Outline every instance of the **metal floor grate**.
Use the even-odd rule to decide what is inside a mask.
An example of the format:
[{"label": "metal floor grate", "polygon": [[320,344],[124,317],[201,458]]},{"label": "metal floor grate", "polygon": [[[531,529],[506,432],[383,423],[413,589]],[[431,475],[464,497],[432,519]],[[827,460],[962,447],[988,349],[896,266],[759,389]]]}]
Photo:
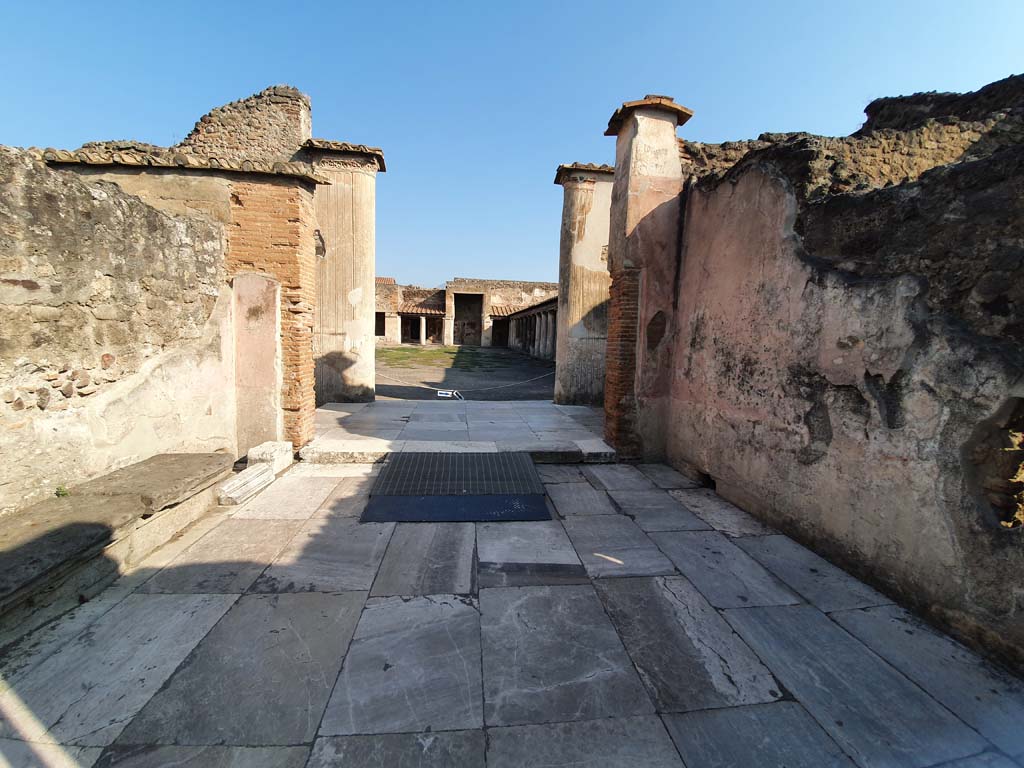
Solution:
[{"label": "metal floor grate", "polygon": [[528,453],[403,453],[391,454],[381,471],[371,491],[371,496],[462,496],[479,495],[544,494],[543,484]]}]

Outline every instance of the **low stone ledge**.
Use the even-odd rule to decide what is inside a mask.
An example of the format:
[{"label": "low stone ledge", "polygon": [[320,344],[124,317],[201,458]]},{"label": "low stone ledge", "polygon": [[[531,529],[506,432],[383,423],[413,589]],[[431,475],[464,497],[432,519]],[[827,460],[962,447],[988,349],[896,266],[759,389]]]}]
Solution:
[{"label": "low stone ledge", "polygon": [[5,518],[0,533],[0,614],[4,627],[4,636],[30,630],[98,593],[118,576],[123,568],[135,565],[215,505],[214,485],[231,472],[232,458],[225,454],[161,454],[88,482],[70,488],[68,495],[35,504]]}]

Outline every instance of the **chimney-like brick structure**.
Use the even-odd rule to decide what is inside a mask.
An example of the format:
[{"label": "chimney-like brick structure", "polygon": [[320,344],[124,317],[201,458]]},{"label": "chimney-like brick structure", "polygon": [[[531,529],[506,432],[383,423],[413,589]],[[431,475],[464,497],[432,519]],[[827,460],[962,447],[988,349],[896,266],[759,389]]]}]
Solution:
[{"label": "chimney-like brick structure", "polygon": [[[663,371],[644,382],[643,370],[648,359],[654,360],[670,347],[671,329],[664,328],[676,286],[675,266],[678,260],[680,205],[684,180],[678,154],[677,128],[691,117],[693,112],[665,96],[649,95],[637,101],[626,102],[612,115],[605,135],[617,136],[615,170],[611,204],[608,261],[611,278],[605,386],[605,437],[622,459],[657,458],[664,456],[664,417],[659,406],[668,398],[668,381]],[[644,429],[637,430],[637,398],[645,398]],[[648,326],[658,329],[657,338],[642,339]],[[648,437],[642,442],[640,432]]]}]

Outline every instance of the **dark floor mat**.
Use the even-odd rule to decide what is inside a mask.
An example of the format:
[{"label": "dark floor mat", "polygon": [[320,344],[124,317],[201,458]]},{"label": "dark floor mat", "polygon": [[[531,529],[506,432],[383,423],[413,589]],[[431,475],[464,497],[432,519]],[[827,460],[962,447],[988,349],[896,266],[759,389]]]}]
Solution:
[{"label": "dark floor mat", "polygon": [[526,521],[550,519],[550,512],[545,502],[543,485],[529,455],[525,453],[400,453],[391,455],[376,480],[361,518],[362,522],[457,522]]}]

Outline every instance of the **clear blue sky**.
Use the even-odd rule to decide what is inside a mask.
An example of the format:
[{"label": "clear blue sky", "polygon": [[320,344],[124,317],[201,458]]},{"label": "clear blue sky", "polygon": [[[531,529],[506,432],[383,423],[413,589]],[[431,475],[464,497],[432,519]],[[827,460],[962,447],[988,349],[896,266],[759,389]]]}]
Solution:
[{"label": "clear blue sky", "polygon": [[749,138],[765,131],[801,130],[838,136],[859,128],[863,106],[874,97],[928,90],[970,90],[1024,69],[1024,4],[1023,0],[840,2],[670,2],[367,2],[71,2],[63,4],[9,0],[0,6],[0,71],[5,72],[0,121],[0,144],[75,147],[88,140],[128,138],[168,145],[183,138],[203,112],[273,84],[290,83],[312,96],[314,136],[383,146],[389,170],[378,179],[377,272],[402,281],[434,286],[453,276],[556,280],[561,191],[551,183],[559,162],[612,162],[614,140],[601,135],[617,104],[652,92],[671,95],[696,112],[681,134],[700,142]]}]

